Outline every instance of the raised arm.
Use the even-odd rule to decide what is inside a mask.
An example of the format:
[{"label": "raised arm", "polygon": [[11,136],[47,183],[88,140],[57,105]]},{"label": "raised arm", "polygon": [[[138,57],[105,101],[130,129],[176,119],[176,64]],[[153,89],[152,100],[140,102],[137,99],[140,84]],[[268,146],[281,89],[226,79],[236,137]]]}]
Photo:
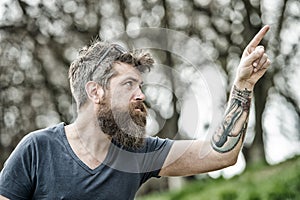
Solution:
[{"label": "raised arm", "polygon": [[236,77],[231,92],[224,118],[218,129],[212,137],[211,141],[189,140],[175,141],[165,162],[163,167],[160,172],[160,176],[179,176],[196,174],[215,170],[230,166],[235,164],[239,153],[242,146],[247,127],[250,106],[253,88],[257,81],[263,76],[270,64],[270,61],[265,53],[264,47],[259,45],[259,44],[269,29],[269,26],[264,26],[255,36],[245,49],[238,67]]}]

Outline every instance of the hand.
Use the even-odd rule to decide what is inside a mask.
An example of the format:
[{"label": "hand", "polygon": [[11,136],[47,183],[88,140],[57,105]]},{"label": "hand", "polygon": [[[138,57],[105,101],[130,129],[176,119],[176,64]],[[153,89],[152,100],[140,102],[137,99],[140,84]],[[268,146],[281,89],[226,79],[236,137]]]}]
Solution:
[{"label": "hand", "polygon": [[263,46],[258,46],[260,42],[266,34],[268,31],[270,27],[266,25],[258,32],[245,49],[242,55],[240,63],[237,70],[237,74],[235,82],[235,84],[238,88],[243,89],[247,88],[249,90],[253,90],[253,88],[257,81],[263,76],[270,65],[271,62],[270,62]]}]

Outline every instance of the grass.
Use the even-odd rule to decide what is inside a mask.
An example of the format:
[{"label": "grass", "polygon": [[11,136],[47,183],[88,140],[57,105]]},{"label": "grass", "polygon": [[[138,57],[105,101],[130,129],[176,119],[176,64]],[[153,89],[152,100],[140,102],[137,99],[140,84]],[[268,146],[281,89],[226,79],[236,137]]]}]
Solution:
[{"label": "grass", "polygon": [[197,200],[201,199],[206,200],[293,200],[300,199],[300,156],[275,166],[253,166],[248,168],[243,174],[228,180],[222,179],[207,179],[191,182],[184,186],[181,190],[169,192],[152,194],[148,196],[137,198],[139,200]]}]

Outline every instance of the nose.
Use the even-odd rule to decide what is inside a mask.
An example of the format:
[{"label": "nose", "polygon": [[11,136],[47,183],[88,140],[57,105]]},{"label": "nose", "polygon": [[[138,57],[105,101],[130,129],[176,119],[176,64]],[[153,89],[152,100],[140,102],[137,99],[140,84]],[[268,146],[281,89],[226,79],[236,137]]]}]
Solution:
[{"label": "nose", "polygon": [[135,92],[133,98],[135,101],[145,101],[146,97],[145,95],[139,87]]}]

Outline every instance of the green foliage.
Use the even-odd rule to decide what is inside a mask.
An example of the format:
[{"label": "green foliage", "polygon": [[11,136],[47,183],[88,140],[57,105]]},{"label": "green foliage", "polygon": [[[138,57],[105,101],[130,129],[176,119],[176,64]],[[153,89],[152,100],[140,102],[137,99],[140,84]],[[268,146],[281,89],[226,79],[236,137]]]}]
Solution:
[{"label": "green foliage", "polygon": [[209,200],[285,200],[293,200],[300,199],[300,157],[290,160],[275,166],[253,166],[248,168],[246,172],[241,175],[228,180],[222,179],[212,180],[214,179],[200,180],[187,184],[185,187],[178,191],[174,191],[166,193],[159,193],[150,195],[142,198],[137,199],[142,200],[196,200],[202,199]]}]

